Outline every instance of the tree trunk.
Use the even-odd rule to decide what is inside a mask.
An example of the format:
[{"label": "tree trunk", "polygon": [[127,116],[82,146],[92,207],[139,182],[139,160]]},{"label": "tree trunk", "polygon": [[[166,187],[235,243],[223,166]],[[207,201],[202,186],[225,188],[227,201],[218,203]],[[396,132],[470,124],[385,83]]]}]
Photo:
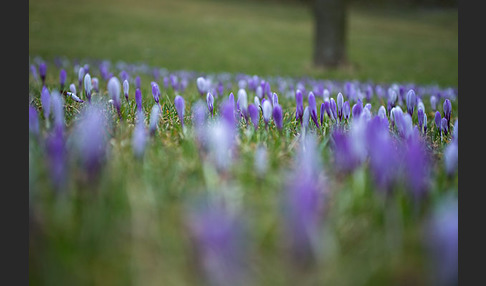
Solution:
[{"label": "tree trunk", "polygon": [[314,0],[315,31],[314,38],[314,65],[319,67],[334,68],[345,63],[347,60],[346,45],[346,0]]}]

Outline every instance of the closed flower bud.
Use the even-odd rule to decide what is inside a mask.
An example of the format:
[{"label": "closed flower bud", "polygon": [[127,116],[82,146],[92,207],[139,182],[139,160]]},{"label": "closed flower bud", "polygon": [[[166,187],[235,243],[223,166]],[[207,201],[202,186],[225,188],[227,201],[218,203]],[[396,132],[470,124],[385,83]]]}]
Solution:
[{"label": "closed flower bud", "polygon": [[129,94],[129,84],[128,80],[125,79],[123,82],[123,87],[124,95],[126,99],[127,103],[128,102]]},{"label": "closed flower bud", "polygon": [[255,131],[258,127],[259,121],[259,111],[258,107],[257,107],[253,104],[249,104],[248,107],[248,112],[255,129]]},{"label": "closed flower bud", "polygon": [[206,99],[207,103],[208,109],[212,116],[213,116],[214,104],[214,98],[212,94],[210,93],[212,92],[208,92],[207,95]]},{"label": "closed flower bud", "polygon": [[179,95],[178,94],[175,98],[174,102],[175,106],[177,112],[182,126],[184,126],[184,122],[185,106],[185,102],[183,98]]},{"label": "closed flower bud", "polygon": [[283,116],[282,109],[280,105],[276,104],[273,109],[273,113],[272,113],[275,124],[279,130],[282,130],[283,126]]},{"label": "closed flower bud", "polygon": [[88,99],[88,102],[92,101],[91,100],[91,90],[92,88],[91,83],[92,85],[90,74],[88,73],[87,72],[84,78],[84,84],[85,94]]},{"label": "closed flower bud", "polygon": [[272,115],[272,108],[271,103],[267,100],[265,100],[262,104],[262,112],[265,124],[267,126],[270,119]]}]

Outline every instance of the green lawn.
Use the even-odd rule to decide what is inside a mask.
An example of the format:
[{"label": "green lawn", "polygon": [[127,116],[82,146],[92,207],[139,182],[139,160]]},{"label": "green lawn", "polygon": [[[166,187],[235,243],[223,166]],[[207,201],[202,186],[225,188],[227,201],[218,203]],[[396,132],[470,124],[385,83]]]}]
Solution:
[{"label": "green lawn", "polygon": [[65,56],[69,58],[109,59],[114,61],[141,62],[174,70],[184,69],[205,72],[242,72],[247,74],[304,76],[309,75],[322,78],[370,80],[374,82],[410,82],[448,86],[458,86],[458,10],[377,9],[350,7],[349,12],[348,52],[352,67],[343,70],[323,72],[312,68],[312,13],[308,7],[296,4],[290,5],[241,1],[202,1],[190,0],[170,1],[166,0],[112,1],[108,0],[92,1],[31,0],[29,4],[29,55],[51,59],[55,56]]}]

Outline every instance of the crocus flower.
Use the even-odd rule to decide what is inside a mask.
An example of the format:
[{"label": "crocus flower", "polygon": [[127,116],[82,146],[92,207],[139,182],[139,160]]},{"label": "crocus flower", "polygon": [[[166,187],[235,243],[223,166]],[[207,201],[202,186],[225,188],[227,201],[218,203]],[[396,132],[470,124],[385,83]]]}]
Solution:
[{"label": "crocus flower", "polygon": [[387,107],[390,112],[392,108],[395,107],[396,103],[398,99],[398,95],[395,89],[391,88],[389,88],[388,91],[388,96]]},{"label": "crocus flower", "polygon": [[211,116],[213,116],[214,104],[214,98],[212,94],[210,93],[212,92],[208,92],[206,98],[206,100],[209,112],[211,113]]},{"label": "crocus flower", "polygon": [[361,100],[358,99],[357,103],[353,105],[352,112],[353,119],[354,119],[358,118],[361,114],[363,110],[363,106]]},{"label": "crocus flower", "polygon": [[370,104],[372,103],[367,103],[364,107],[364,108],[369,110],[371,112],[372,105]]},{"label": "crocus flower", "polygon": [[264,100],[262,104],[262,113],[264,120],[266,128],[267,126],[269,121],[272,115],[272,108],[271,104],[268,100]]},{"label": "crocus flower", "polygon": [[76,123],[75,130],[72,134],[76,137],[73,141],[77,150],[85,171],[90,179],[97,177],[102,165],[106,158],[108,144],[108,132],[109,122],[101,107],[96,104],[88,105],[83,112],[79,121]]},{"label": "crocus flower", "polygon": [[41,100],[44,117],[47,122],[49,119],[50,112],[51,106],[51,97],[48,89],[46,89],[48,88],[44,86],[42,87],[41,96]]},{"label": "crocus flower", "polygon": [[78,71],[78,87],[80,91],[82,89],[82,85],[85,74],[85,72],[84,67],[80,67]]},{"label": "crocus flower", "polygon": [[276,126],[279,130],[282,130],[283,126],[283,115],[281,106],[278,104],[276,104],[273,109],[272,115]]},{"label": "crocus flower", "polygon": [[94,91],[99,92],[99,82],[98,78],[94,77],[92,79],[92,86],[93,90],[96,90]]},{"label": "crocus flower", "polygon": [[385,107],[383,105],[381,106],[380,107],[378,111],[378,116],[380,116],[380,118],[385,119],[387,116]]},{"label": "crocus flower", "polygon": [[261,106],[259,98],[256,96],[254,98],[254,103],[257,108],[261,108]]},{"label": "crocus flower", "polygon": [[303,113],[303,121],[302,125],[304,129],[304,130],[308,128],[310,119],[310,113],[309,108],[310,107],[306,106]]},{"label": "crocus flower", "polygon": [[200,94],[202,97],[205,93],[206,95],[209,90],[209,82],[205,79],[202,77],[198,77],[196,81],[197,87]]},{"label": "crocus flower", "polygon": [[[303,107],[303,95],[302,93],[298,88],[295,93],[296,107],[296,120],[298,120],[301,124],[302,125]],[[322,125],[322,121],[321,119],[321,123]]]},{"label": "crocus flower", "polygon": [[157,104],[159,104],[160,90],[158,84],[155,82],[151,82],[152,92],[154,99]]},{"label": "crocus flower", "polygon": [[139,88],[140,90],[141,86],[141,80],[139,76],[138,75],[135,79],[135,88]]},{"label": "crocus flower", "polygon": [[379,116],[375,116],[368,124],[366,130],[366,138],[370,167],[372,171],[374,180],[378,188],[385,191],[389,191],[393,183],[398,178],[399,172],[397,171],[397,167],[400,161],[395,147],[392,138],[389,136],[388,125],[381,124],[383,119]]},{"label": "crocus flower", "polygon": [[[405,180],[415,199],[419,199],[425,195],[427,190],[428,174],[428,158],[425,147],[419,139],[415,137],[411,137],[411,141],[410,139],[404,148],[405,175]],[[409,115],[408,113],[405,113],[404,116]]]},{"label": "crocus flower", "polygon": [[[335,119],[333,115],[333,112],[331,112],[330,101],[326,99],[322,105],[321,106],[321,118],[323,119],[323,115],[322,109],[324,109],[324,110],[328,116],[331,120],[335,121]],[[321,120],[321,125],[322,123],[322,121],[324,120]]]},{"label": "crocus flower", "polygon": [[327,111],[326,108],[326,104],[324,103],[321,104],[320,113],[320,124],[323,125],[324,115],[325,112],[327,112],[329,117],[329,103],[327,100]]},{"label": "crocus flower", "polygon": [[230,124],[225,120],[218,119],[216,122],[208,127],[208,136],[209,156],[211,161],[214,165],[218,172],[226,172],[233,163],[233,153],[236,131],[234,124]]},{"label": "crocus flower", "polygon": [[322,165],[319,159],[320,157],[314,137],[311,135],[306,137],[302,142],[302,146],[297,153],[296,164],[286,184],[283,200],[284,206],[284,227],[285,233],[292,257],[292,261],[299,267],[307,267],[313,264],[316,260],[317,256],[316,241],[320,241],[319,237],[321,233],[322,228],[324,205],[324,191],[326,188],[324,181],[320,175],[322,171]]},{"label": "crocus flower", "polygon": [[424,110],[420,108],[421,109],[418,109],[417,113],[419,129],[422,133],[423,131],[423,127],[425,115]]},{"label": "crocus flower", "polygon": [[35,65],[32,64],[30,67],[30,71],[35,81],[39,80],[38,79],[38,75],[37,70],[35,66]]},{"label": "crocus flower", "polygon": [[137,108],[137,110],[141,111],[142,109],[142,94],[140,88],[137,88],[135,91],[135,100]]},{"label": "crocus flower", "polygon": [[71,84],[70,85],[70,91],[74,94],[76,94],[76,87],[74,83],[73,83]]},{"label": "crocus flower", "polygon": [[341,92],[339,92],[337,96],[337,109],[339,121],[342,121],[343,113],[343,109],[344,101],[343,96]]},{"label": "crocus flower", "polygon": [[343,115],[344,119],[348,120],[350,116],[350,106],[349,101],[345,101],[347,102],[344,102],[343,107]]},{"label": "crocus flower", "polygon": [[258,98],[262,98],[263,96],[263,89],[260,85],[258,86],[257,87],[255,93]]},{"label": "crocus flower", "polygon": [[151,136],[153,136],[158,126],[159,119],[160,113],[160,109],[158,105],[156,104],[154,104],[151,110],[151,112],[149,124],[149,131]]},{"label": "crocus flower", "polygon": [[330,100],[330,111],[332,116],[332,120],[335,121],[337,121],[338,117],[337,112],[337,108],[335,100],[332,97]]},{"label": "crocus flower", "polygon": [[126,99],[127,102],[129,102],[129,83],[127,79],[126,78],[123,82],[123,89],[124,95]]},{"label": "crocus flower", "polygon": [[278,95],[276,93],[272,93],[272,101],[274,106],[278,104]]},{"label": "crocus flower", "polygon": [[432,213],[427,220],[426,228],[426,246],[431,259],[432,271],[432,275],[435,285],[458,285],[458,202],[456,198],[446,197],[435,206]]},{"label": "crocus flower", "polygon": [[209,199],[197,205],[191,205],[188,214],[186,222],[188,226],[190,238],[196,253],[196,261],[197,265],[201,270],[208,285],[220,286],[229,285],[241,286],[249,284],[249,276],[247,272],[248,266],[248,261],[246,245],[247,238],[243,222],[237,212],[231,211],[226,208],[218,201]]},{"label": "crocus flower", "polygon": [[134,154],[137,158],[142,158],[145,151],[146,144],[148,139],[147,132],[144,121],[144,114],[141,110],[137,111],[137,122],[136,122],[132,137],[132,147]]},{"label": "crocus flower", "polygon": [[414,90],[412,89],[410,89],[407,94],[406,97],[407,111],[412,117],[416,104],[417,106],[417,98]]},{"label": "crocus flower", "polygon": [[120,119],[121,119],[121,105],[120,96],[121,88],[120,81],[115,77],[111,77],[107,85],[108,92],[111,98],[116,109]]},{"label": "crocus flower", "polygon": [[311,91],[308,96],[309,109],[311,118],[318,128],[320,127],[319,124],[317,114],[317,110],[315,97],[313,93]]},{"label": "crocus flower", "polygon": [[443,132],[441,132],[442,130],[441,119],[441,115],[439,111],[436,111],[435,116],[435,121],[436,127],[440,135]]},{"label": "crocus flower", "polygon": [[359,166],[361,162],[359,157],[356,154],[353,149],[353,143],[349,136],[345,133],[339,129],[335,129],[332,134],[333,142],[334,140],[333,148],[333,152],[335,164],[338,170],[345,173],[352,172],[355,168]]},{"label": "crocus flower", "polygon": [[220,114],[223,120],[230,126],[235,126],[236,122],[235,115],[234,106],[234,102],[230,99],[223,101],[220,107]]},{"label": "crocus flower", "polygon": [[42,82],[43,85],[45,85],[46,71],[47,68],[45,63],[43,62],[39,64],[39,72]]},{"label": "crocus flower", "polygon": [[437,100],[436,96],[432,95],[430,97],[430,102],[432,110],[436,111],[434,110],[436,110]]},{"label": "crocus flower", "polygon": [[60,94],[57,90],[53,90],[51,94],[51,105],[53,117],[54,125],[54,129],[57,129],[64,130],[65,119],[64,116],[64,103],[63,99]]},{"label": "crocus flower", "polygon": [[67,181],[66,174],[66,155],[67,153],[65,140],[64,135],[62,129],[54,129],[51,134],[48,135],[46,139],[46,150],[48,161],[49,171],[51,179],[56,191],[60,191],[65,185]]},{"label": "crocus flower", "polygon": [[444,118],[446,118],[447,122],[447,126],[449,127],[450,126],[450,122],[452,110],[452,106],[450,101],[449,99],[445,99],[443,106]]},{"label": "crocus flower", "polygon": [[184,120],[185,106],[185,102],[183,98],[179,95],[178,94],[175,98],[174,102],[176,110],[178,114],[182,127],[184,127]]},{"label": "crocus flower", "polygon": [[60,86],[60,88],[61,92],[64,88],[65,83],[67,75],[66,71],[64,70],[66,69],[61,69],[59,76]]},{"label": "crocus flower", "polygon": [[91,102],[91,91],[92,87],[91,85],[92,83],[91,78],[89,73],[86,73],[85,77],[84,78],[84,86],[85,94],[88,99],[88,102]]},{"label": "crocus flower", "polygon": [[242,114],[246,121],[248,116],[247,111],[248,106],[247,95],[245,89],[239,89],[238,92],[238,97],[239,107]]},{"label": "crocus flower", "polygon": [[446,137],[448,134],[448,123],[446,118],[442,118],[441,121],[441,125],[440,123],[441,130]]},{"label": "crocus flower", "polygon": [[255,131],[258,127],[259,121],[259,109],[253,104],[249,104],[248,107],[248,112],[255,129]]}]

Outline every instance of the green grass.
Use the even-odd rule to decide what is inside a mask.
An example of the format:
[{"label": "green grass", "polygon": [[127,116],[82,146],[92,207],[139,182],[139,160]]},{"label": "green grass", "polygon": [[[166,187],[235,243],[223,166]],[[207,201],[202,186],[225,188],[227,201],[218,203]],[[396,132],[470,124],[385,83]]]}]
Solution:
[{"label": "green grass", "polygon": [[192,0],[170,1],[166,0],[112,1],[86,1],[34,0],[29,2],[29,56],[39,55],[47,59],[59,56],[74,58],[108,59],[114,61],[141,62],[174,70],[186,69],[202,72],[238,72],[261,75],[303,76],[308,75],[321,78],[370,80],[374,82],[409,82],[447,86],[458,86],[458,10],[383,9],[356,7],[349,7],[348,54],[352,66],[338,70],[321,71],[312,67],[312,14],[309,7],[297,4],[258,3],[250,1],[200,1]]}]

